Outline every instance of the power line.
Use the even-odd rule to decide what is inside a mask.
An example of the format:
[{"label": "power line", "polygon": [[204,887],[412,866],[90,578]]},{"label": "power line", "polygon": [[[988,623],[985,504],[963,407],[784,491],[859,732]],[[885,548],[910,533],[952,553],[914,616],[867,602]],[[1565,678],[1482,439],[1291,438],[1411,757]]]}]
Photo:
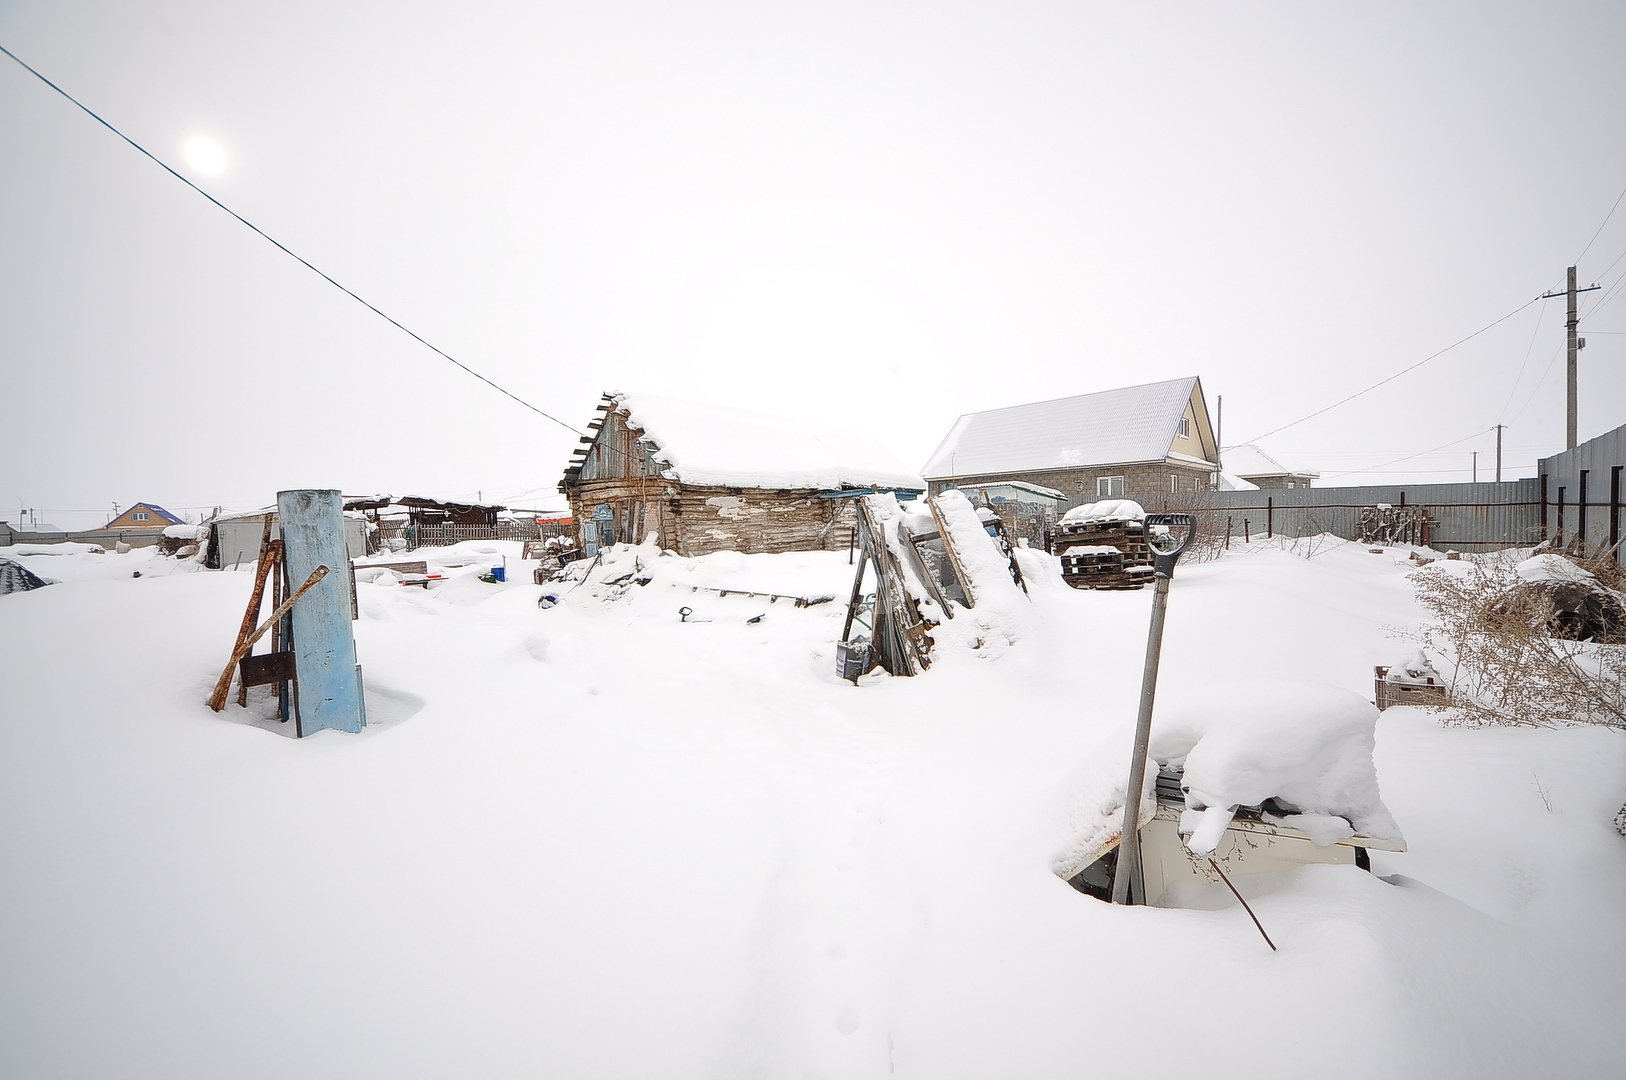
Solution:
[{"label": "power line", "polygon": [[352,299],[452,364],[528,409],[578,435],[585,434],[573,426],[535,406],[464,364],[355,293],[199,187],[3,46],[0,51],[96,121],[207,200]]},{"label": "power line", "polygon": [[1617,198],[1603,221],[1590,239],[1580,255],[1575,261],[1577,265],[1584,256],[1601,233],[1626,195],[1626,187]]},{"label": "power line", "polygon": [[1416,369],[1500,324],[1541,299],[1538,295],[1487,325],[1398,372],[1338,401],[1289,423],[1233,445],[1242,445],[1258,441],[1297,425],[1358,398]]},{"label": "power line", "polygon": [[1520,367],[1507,399],[1498,414],[1498,420],[1502,417],[1511,403],[1521,382],[1540,330],[1541,325],[1544,319],[1545,309],[1544,306],[1538,310],[1538,317]]},{"label": "power line", "polygon": [[1470,440],[1494,430],[1493,426],[1452,441],[1434,448],[1387,461],[1373,466],[1369,469],[1348,470],[1322,477],[1323,480],[1383,469],[1388,466],[1437,452]]},{"label": "power line", "polygon": [[1564,345],[1556,346],[1546,367],[1536,381],[1530,394],[1520,409],[1507,423],[1509,427],[1519,419],[1542,389],[1542,385],[1558,358],[1564,352]]}]

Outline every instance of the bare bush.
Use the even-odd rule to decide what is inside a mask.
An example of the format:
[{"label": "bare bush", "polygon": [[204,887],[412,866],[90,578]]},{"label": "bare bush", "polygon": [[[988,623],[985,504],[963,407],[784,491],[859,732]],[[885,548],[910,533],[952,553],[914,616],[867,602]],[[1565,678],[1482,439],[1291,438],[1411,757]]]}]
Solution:
[{"label": "bare bush", "polygon": [[[1434,569],[1415,574],[1418,599],[1437,621],[1416,636],[1453,666],[1449,722],[1472,725],[1491,724],[1554,726],[1583,723],[1626,728],[1626,646],[1608,641],[1617,634],[1594,633],[1591,640],[1577,640],[1576,625],[1542,583],[1525,580],[1512,567],[1462,565],[1460,573]],[[1602,592],[1619,599],[1619,594],[1598,585]]]}]

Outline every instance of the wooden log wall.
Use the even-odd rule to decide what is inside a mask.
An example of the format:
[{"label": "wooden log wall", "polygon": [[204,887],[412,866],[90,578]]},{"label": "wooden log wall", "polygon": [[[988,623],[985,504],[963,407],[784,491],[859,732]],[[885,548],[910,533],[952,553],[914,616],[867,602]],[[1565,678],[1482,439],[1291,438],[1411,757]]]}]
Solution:
[{"label": "wooden log wall", "polygon": [[857,522],[852,498],[822,499],[816,491],[717,487],[683,485],[655,477],[628,477],[614,479],[578,481],[571,493],[571,508],[577,524],[585,530],[593,528],[595,510],[601,505],[610,507],[616,542],[641,542],[649,533],[659,533],[661,546],[690,557],[728,549],[752,553],[847,549]]}]

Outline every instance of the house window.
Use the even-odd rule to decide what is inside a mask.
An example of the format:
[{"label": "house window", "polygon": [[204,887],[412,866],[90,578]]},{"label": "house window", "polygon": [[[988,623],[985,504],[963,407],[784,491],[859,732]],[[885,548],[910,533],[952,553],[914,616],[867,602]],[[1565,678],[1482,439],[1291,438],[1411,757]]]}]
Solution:
[{"label": "house window", "polygon": [[1181,438],[1190,438],[1190,424],[1189,417],[1183,415],[1180,419],[1179,423],[1178,434]]},{"label": "house window", "polygon": [[1179,478],[1178,474],[1170,474],[1169,479],[1169,492],[1172,494],[1179,494]]},{"label": "house window", "polygon": [[1124,494],[1124,477],[1120,476],[1097,477],[1097,498],[1122,498]]},{"label": "house window", "polygon": [[146,512],[137,511],[132,515],[133,521],[146,521],[150,520],[150,515]]}]

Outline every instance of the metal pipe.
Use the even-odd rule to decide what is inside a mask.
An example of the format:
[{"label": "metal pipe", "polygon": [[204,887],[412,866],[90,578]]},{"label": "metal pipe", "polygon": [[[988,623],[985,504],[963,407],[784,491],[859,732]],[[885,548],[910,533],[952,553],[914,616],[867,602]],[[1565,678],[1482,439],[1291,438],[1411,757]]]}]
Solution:
[{"label": "metal pipe", "polygon": [[1138,828],[1149,747],[1150,732],[1163,633],[1171,578],[1160,574],[1155,581],[1150,624],[1132,758],[1124,811],[1124,821],[1113,880],[1112,903],[1125,904],[1142,901],[1144,896],[1130,897],[1131,881],[1141,880]]}]

